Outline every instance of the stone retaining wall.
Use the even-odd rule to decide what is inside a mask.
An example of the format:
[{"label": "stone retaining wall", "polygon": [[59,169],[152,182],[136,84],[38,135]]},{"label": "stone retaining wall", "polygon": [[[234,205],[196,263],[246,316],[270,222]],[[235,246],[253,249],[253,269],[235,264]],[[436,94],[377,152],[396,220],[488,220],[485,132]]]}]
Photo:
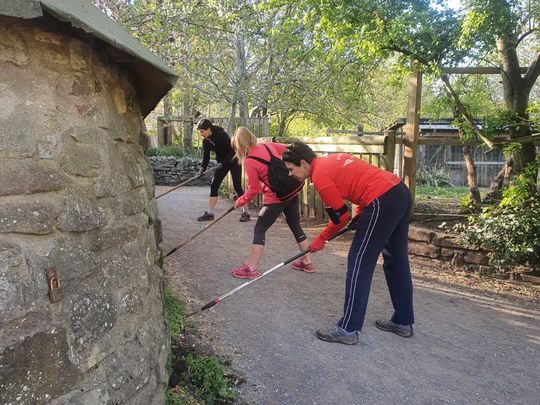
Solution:
[{"label": "stone retaining wall", "polygon": [[[201,166],[201,160],[188,157],[176,158],[172,156],[151,156],[147,158],[149,163],[152,168],[154,175],[154,180],[156,185],[167,186],[174,186],[196,175]],[[189,185],[210,185],[211,173],[202,178],[193,181]],[[213,167],[216,163],[215,161],[211,160],[208,166],[208,169]]]},{"label": "stone retaining wall", "polygon": [[494,269],[488,265],[489,260],[487,251],[466,247],[460,242],[458,236],[441,232],[411,224],[409,231],[409,254],[421,256],[444,261],[450,261],[455,268],[465,268],[470,271],[473,271],[482,275],[490,275],[494,273]]}]

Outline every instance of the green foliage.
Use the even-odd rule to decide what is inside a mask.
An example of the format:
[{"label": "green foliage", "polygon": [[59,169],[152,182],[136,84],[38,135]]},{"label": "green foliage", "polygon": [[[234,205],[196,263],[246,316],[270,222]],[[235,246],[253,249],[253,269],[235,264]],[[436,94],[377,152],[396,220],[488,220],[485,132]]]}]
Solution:
[{"label": "green foliage", "polygon": [[149,148],[146,153],[146,156],[167,156],[182,157],[182,152],[180,147],[176,146],[161,146],[163,147],[155,148]]},{"label": "green foliage", "polygon": [[539,166],[538,161],[529,166],[514,180],[512,184],[503,194],[503,199],[497,208],[491,209],[484,209],[481,215],[476,217],[470,217],[468,226],[464,225],[457,225],[457,229],[461,234],[463,241],[490,251],[491,263],[502,269],[507,269],[520,264],[535,266],[540,265],[540,193],[536,177]]},{"label": "green foliage", "polygon": [[201,405],[201,403],[194,398],[187,392],[183,390],[178,387],[174,388],[176,389],[171,390],[171,389],[166,392],[165,405]]},{"label": "green foliage", "polygon": [[529,164],[519,175],[514,178],[510,187],[503,191],[503,197],[499,205],[501,207],[506,207],[517,206],[537,197],[539,193],[538,182],[538,172],[540,168],[540,156],[538,156],[536,162]]},{"label": "green foliage", "polygon": [[442,187],[451,187],[452,185],[449,175],[447,171],[444,167],[436,166],[430,168],[419,168],[416,175],[416,184],[429,186],[437,188]]},{"label": "green foliage", "polygon": [[464,213],[473,213],[478,212],[478,210],[475,203],[469,194],[465,195],[460,198],[460,202],[461,212]]},{"label": "green foliage", "polygon": [[170,335],[173,340],[177,339],[181,331],[185,326],[184,320],[185,314],[185,304],[171,289],[167,284],[164,290],[164,306],[166,319],[169,330]]},{"label": "green foliage", "polygon": [[224,375],[224,367],[215,357],[207,356],[196,356],[188,355],[186,361],[192,384],[196,387],[198,395],[204,400],[207,405],[212,405],[217,400],[235,401],[236,395],[232,388],[232,381]]}]

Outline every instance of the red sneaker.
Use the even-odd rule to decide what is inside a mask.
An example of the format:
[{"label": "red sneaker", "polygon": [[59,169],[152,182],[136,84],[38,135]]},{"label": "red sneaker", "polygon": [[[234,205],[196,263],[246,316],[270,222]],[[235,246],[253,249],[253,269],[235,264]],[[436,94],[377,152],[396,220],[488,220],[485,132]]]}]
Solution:
[{"label": "red sneaker", "polygon": [[314,263],[306,263],[301,259],[298,260],[293,262],[291,266],[293,269],[306,272],[307,273],[313,273],[315,270],[313,264]]},{"label": "red sneaker", "polygon": [[240,267],[236,269],[231,272],[232,275],[237,278],[250,279],[255,279],[259,277],[260,275],[257,269],[252,267],[248,264],[245,264]]}]

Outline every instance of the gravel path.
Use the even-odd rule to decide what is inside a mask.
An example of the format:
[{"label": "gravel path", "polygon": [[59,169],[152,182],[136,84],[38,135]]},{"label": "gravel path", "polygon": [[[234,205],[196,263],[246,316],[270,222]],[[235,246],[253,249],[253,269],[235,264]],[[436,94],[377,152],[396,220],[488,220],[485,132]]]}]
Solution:
[{"label": "gravel path", "polygon": [[[375,329],[374,320],[391,315],[392,309],[381,267],[377,268],[373,281],[367,315],[358,346],[325,343],[315,337],[314,330],[334,324],[342,311],[347,251],[352,237],[345,235],[314,255],[317,273],[307,274],[285,267],[242,290],[213,308],[192,319],[218,355],[230,358],[234,371],[246,381],[239,385],[239,403],[261,404],[540,404],[540,307],[536,304],[440,282],[413,268],[415,292],[415,336],[407,339]],[[168,276],[177,290],[183,293],[191,311],[242,283],[230,275],[230,270],[247,258],[255,222],[238,223],[239,213],[234,211],[167,259],[165,265]],[[184,187],[158,200],[163,229],[162,250],[167,252],[200,229],[202,225],[195,220],[205,209],[209,190],[204,187]],[[298,253],[293,237],[283,220],[278,222],[267,233],[267,246],[259,269],[264,271]],[[216,211],[216,217],[230,207],[232,202],[220,199]],[[305,226],[309,238],[316,235],[320,227]],[[157,187],[156,195],[167,189]]]}]

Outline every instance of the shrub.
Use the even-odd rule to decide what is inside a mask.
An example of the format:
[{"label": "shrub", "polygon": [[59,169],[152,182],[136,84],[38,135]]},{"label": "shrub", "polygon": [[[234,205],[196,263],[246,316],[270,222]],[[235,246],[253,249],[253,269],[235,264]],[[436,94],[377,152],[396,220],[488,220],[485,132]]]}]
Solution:
[{"label": "shrub", "polygon": [[486,208],[478,217],[470,217],[468,225],[456,225],[457,230],[461,233],[461,237],[464,242],[490,251],[490,259],[492,264],[503,270],[521,264],[534,266],[540,264],[540,194],[536,180],[536,175],[539,165],[539,161],[527,167],[520,175],[516,177],[509,188],[504,192],[502,202],[495,208]]},{"label": "shrub", "polygon": [[451,187],[452,185],[449,175],[447,171],[444,167],[436,166],[429,169],[427,168],[419,168],[416,175],[416,185],[424,185],[434,187]]},{"label": "shrub", "polygon": [[231,387],[232,383],[224,374],[224,367],[215,357],[205,356],[196,356],[188,355],[186,361],[192,385],[197,387],[198,394],[208,405],[212,405],[217,400],[235,401],[236,395]]}]

